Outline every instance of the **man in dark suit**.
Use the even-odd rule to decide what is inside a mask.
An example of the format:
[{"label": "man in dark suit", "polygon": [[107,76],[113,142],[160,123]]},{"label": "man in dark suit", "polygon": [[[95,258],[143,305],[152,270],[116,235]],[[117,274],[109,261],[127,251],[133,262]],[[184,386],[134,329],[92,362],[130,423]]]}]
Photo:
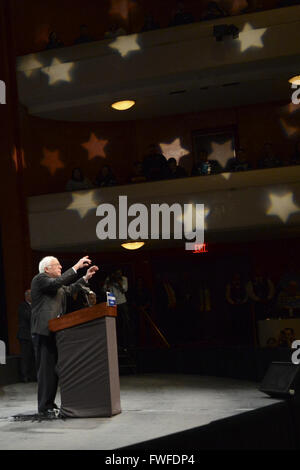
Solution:
[{"label": "man in dark suit", "polygon": [[35,366],[33,345],[31,335],[31,291],[27,290],[25,293],[25,301],[19,305],[18,314],[18,321],[19,319],[17,337],[20,343],[21,357],[21,374],[23,382],[28,382],[31,380],[35,379]]},{"label": "man in dark suit", "polygon": [[32,310],[31,332],[33,337],[36,359],[38,383],[38,412],[47,415],[57,407],[55,403],[55,398],[57,390],[58,378],[56,373],[57,351],[54,333],[49,332],[48,325],[49,320],[53,319],[66,313],[66,295],[72,295],[88,285],[88,281],[98,270],[98,266],[93,266],[88,269],[85,276],[74,282],[76,278],[78,269],[88,267],[91,263],[90,257],[86,256],[76,263],[72,268],[61,274],[62,267],[57,259],[53,257],[49,257],[43,258],[39,265],[39,274],[34,277],[31,284]]}]

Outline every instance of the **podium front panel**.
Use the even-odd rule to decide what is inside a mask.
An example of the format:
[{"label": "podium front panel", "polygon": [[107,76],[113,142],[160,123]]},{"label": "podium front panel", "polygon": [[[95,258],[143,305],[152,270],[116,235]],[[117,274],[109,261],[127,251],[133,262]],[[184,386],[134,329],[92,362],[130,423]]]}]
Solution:
[{"label": "podium front panel", "polygon": [[61,408],[63,415],[71,417],[107,417],[121,412],[120,403],[120,394],[119,375],[116,343],[115,318],[102,318],[57,332],[56,337],[58,356],[57,370],[61,392]]}]

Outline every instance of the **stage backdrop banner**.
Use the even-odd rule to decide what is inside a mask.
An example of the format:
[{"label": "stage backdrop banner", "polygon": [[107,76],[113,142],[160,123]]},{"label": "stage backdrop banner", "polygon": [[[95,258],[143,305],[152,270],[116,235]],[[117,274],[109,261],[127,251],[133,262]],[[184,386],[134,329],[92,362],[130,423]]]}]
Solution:
[{"label": "stage backdrop banner", "polygon": [[119,374],[117,356],[117,348],[115,328],[115,318],[102,318],[60,331],[56,333],[56,338],[58,353],[57,369],[61,392],[61,408],[63,415],[71,417],[107,417],[120,413]]}]

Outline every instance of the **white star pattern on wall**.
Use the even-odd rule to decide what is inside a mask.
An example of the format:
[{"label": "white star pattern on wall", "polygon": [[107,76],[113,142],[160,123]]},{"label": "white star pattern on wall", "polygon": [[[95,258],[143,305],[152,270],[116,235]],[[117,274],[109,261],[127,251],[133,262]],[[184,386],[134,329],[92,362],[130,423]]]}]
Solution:
[{"label": "white star pattern on wall", "polygon": [[91,191],[82,191],[74,193],[72,193],[73,200],[71,204],[67,207],[67,210],[72,210],[77,211],[77,212],[81,218],[84,218],[91,209],[97,210],[96,209],[97,205],[94,201],[93,197],[94,193],[93,190]]},{"label": "white star pattern on wall", "polygon": [[[190,216],[191,218],[193,213],[194,213],[193,224],[191,231],[194,231],[195,229],[195,224],[197,213],[196,203],[191,203],[189,203],[189,205],[188,209],[186,213],[187,220],[190,220]],[[206,206],[204,208],[204,213],[205,223],[204,228],[207,229],[207,226],[206,219],[210,213],[210,208]],[[183,223],[184,221],[184,213],[183,215],[178,217],[176,220],[179,222]],[[192,205],[192,204],[193,204],[193,208]]]},{"label": "white star pattern on wall", "polygon": [[251,25],[252,24],[246,23],[243,28],[243,30],[239,32],[240,51],[243,52],[252,47],[261,48],[264,46],[262,39],[262,37],[266,31],[267,29],[268,28],[253,29]]},{"label": "white star pattern on wall", "polygon": [[160,145],[161,150],[163,154],[167,159],[171,158],[175,158],[178,165],[180,158],[190,153],[189,151],[181,146],[181,141],[179,137],[172,142],[170,144],[166,144],[162,143]]},{"label": "white star pattern on wall", "polygon": [[122,36],[117,37],[109,46],[110,48],[115,49],[119,52],[122,57],[126,57],[130,52],[137,51],[141,49],[139,44],[137,42],[138,36],[139,35],[135,34],[134,35]]},{"label": "white star pattern on wall", "polygon": [[228,161],[228,160],[234,156],[232,146],[232,142],[233,141],[229,140],[223,144],[219,144],[215,142],[212,142],[211,147],[212,145],[212,151],[209,156],[208,160],[216,160],[220,164],[222,168],[225,168]]},{"label": "white star pattern on wall", "polygon": [[28,79],[29,78],[30,78],[34,72],[39,70],[42,66],[43,64],[39,61],[36,58],[34,54],[33,56],[26,57],[28,56],[22,57],[22,58],[21,62],[20,60],[20,66],[25,68],[24,69],[26,70],[22,70],[22,71]]},{"label": "white star pattern on wall", "polygon": [[278,216],[285,224],[289,217],[293,214],[300,211],[300,207],[295,204],[293,200],[293,193],[289,192],[284,195],[280,196],[271,193],[269,196],[271,205],[267,211],[266,210],[267,215],[273,215]]},{"label": "white star pattern on wall", "polygon": [[62,63],[59,59],[55,58],[54,58],[50,66],[42,69],[42,72],[49,76],[49,85],[53,85],[58,82],[62,81],[69,82],[72,80],[70,73],[71,69],[74,67],[74,63]]}]

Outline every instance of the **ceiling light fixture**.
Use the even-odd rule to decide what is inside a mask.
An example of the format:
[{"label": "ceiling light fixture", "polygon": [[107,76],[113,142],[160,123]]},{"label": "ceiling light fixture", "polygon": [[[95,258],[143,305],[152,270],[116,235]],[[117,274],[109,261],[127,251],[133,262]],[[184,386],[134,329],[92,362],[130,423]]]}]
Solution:
[{"label": "ceiling light fixture", "polygon": [[128,242],[130,243],[126,243],[122,244],[122,247],[128,250],[137,250],[144,246],[146,244],[143,242]]},{"label": "ceiling light fixture", "polygon": [[295,76],[289,79],[289,83],[291,83],[291,84],[299,86],[300,84],[300,75],[296,75],[298,76]]},{"label": "ceiling light fixture", "polygon": [[133,107],[136,103],[135,101],[131,100],[124,100],[122,101],[116,102],[111,105],[112,108],[116,110],[121,111],[127,110]]}]

